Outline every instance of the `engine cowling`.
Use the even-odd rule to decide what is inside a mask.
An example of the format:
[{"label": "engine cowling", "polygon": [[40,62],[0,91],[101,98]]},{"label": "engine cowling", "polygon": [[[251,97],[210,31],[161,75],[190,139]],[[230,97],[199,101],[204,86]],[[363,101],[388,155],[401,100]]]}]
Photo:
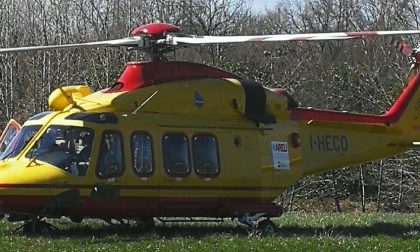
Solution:
[{"label": "engine cowling", "polygon": [[60,111],[64,109],[69,105],[72,104],[76,104],[75,99],[80,98],[82,98],[92,93],[92,91],[88,86],[84,85],[77,85],[73,86],[59,87],[50,94],[48,101],[49,106],[55,111]]}]

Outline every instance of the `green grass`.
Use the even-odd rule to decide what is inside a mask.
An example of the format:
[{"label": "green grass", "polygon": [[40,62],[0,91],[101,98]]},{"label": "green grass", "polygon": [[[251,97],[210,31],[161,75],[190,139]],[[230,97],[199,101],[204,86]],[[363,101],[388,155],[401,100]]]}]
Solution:
[{"label": "green grass", "polygon": [[80,224],[74,224],[65,219],[52,221],[59,229],[54,231],[47,237],[26,236],[13,231],[20,225],[0,222],[0,251],[239,251],[243,252],[248,251],[420,251],[420,214],[364,214],[360,213],[342,214],[313,214],[292,213],[273,220],[279,228],[275,235],[266,237],[251,235],[244,229],[236,226],[232,221],[216,224],[173,224],[164,226],[160,223],[153,230],[144,230],[132,227],[110,226],[100,221],[85,221]]}]

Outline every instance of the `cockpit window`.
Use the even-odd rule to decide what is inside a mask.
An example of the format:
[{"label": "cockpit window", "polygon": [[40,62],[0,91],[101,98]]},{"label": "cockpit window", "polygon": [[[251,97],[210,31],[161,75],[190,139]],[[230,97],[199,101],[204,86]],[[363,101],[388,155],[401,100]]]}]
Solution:
[{"label": "cockpit window", "polygon": [[0,138],[0,156],[6,150],[7,146],[8,146],[19,131],[21,126],[14,121],[11,121],[6,127]]},{"label": "cockpit window", "polygon": [[32,125],[30,126],[24,126],[17,134],[8,145],[4,152],[0,158],[2,160],[4,160],[10,158],[16,157],[28,143],[36,133],[37,133],[41,126],[39,125]]},{"label": "cockpit window", "polygon": [[92,129],[84,127],[68,126],[62,126],[54,125],[49,127],[34,145],[25,157],[32,159],[36,162],[39,160],[55,166],[75,176],[84,176],[86,175],[90,160],[92,145],[94,133]]},{"label": "cockpit window", "polygon": [[46,112],[42,112],[33,116],[28,119],[29,120],[38,120],[52,113],[51,111],[44,111]]}]

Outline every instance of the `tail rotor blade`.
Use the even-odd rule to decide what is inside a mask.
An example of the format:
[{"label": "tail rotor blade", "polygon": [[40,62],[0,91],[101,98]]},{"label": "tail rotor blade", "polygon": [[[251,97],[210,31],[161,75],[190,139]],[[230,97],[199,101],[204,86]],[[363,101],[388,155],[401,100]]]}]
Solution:
[{"label": "tail rotor blade", "polygon": [[405,55],[406,56],[412,56],[413,54],[413,49],[409,46],[407,41],[403,40],[402,41],[398,40],[393,40],[393,44],[397,51]]}]

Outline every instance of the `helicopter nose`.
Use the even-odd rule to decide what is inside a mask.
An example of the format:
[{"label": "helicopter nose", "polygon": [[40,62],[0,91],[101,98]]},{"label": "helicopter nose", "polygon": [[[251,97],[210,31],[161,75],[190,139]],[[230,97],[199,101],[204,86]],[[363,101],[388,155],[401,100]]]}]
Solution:
[{"label": "helicopter nose", "polygon": [[0,169],[3,169],[1,168],[7,167],[7,162],[3,160],[1,160],[0,163]]},{"label": "helicopter nose", "polygon": [[38,209],[45,201],[45,196],[46,192],[39,183],[35,183],[35,181],[30,179],[31,175],[29,170],[25,167],[24,163],[16,162],[4,162],[0,161],[0,213],[5,213],[9,214],[16,213],[27,213]]},{"label": "helicopter nose", "polygon": [[68,180],[72,175],[67,174],[49,164],[36,163],[26,159],[4,161],[1,165],[0,172],[0,213],[5,213],[16,216],[27,215],[27,216],[44,214],[54,212],[58,209],[63,209],[63,207],[70,208],[79,203],[80,191],[69,190]]}]

